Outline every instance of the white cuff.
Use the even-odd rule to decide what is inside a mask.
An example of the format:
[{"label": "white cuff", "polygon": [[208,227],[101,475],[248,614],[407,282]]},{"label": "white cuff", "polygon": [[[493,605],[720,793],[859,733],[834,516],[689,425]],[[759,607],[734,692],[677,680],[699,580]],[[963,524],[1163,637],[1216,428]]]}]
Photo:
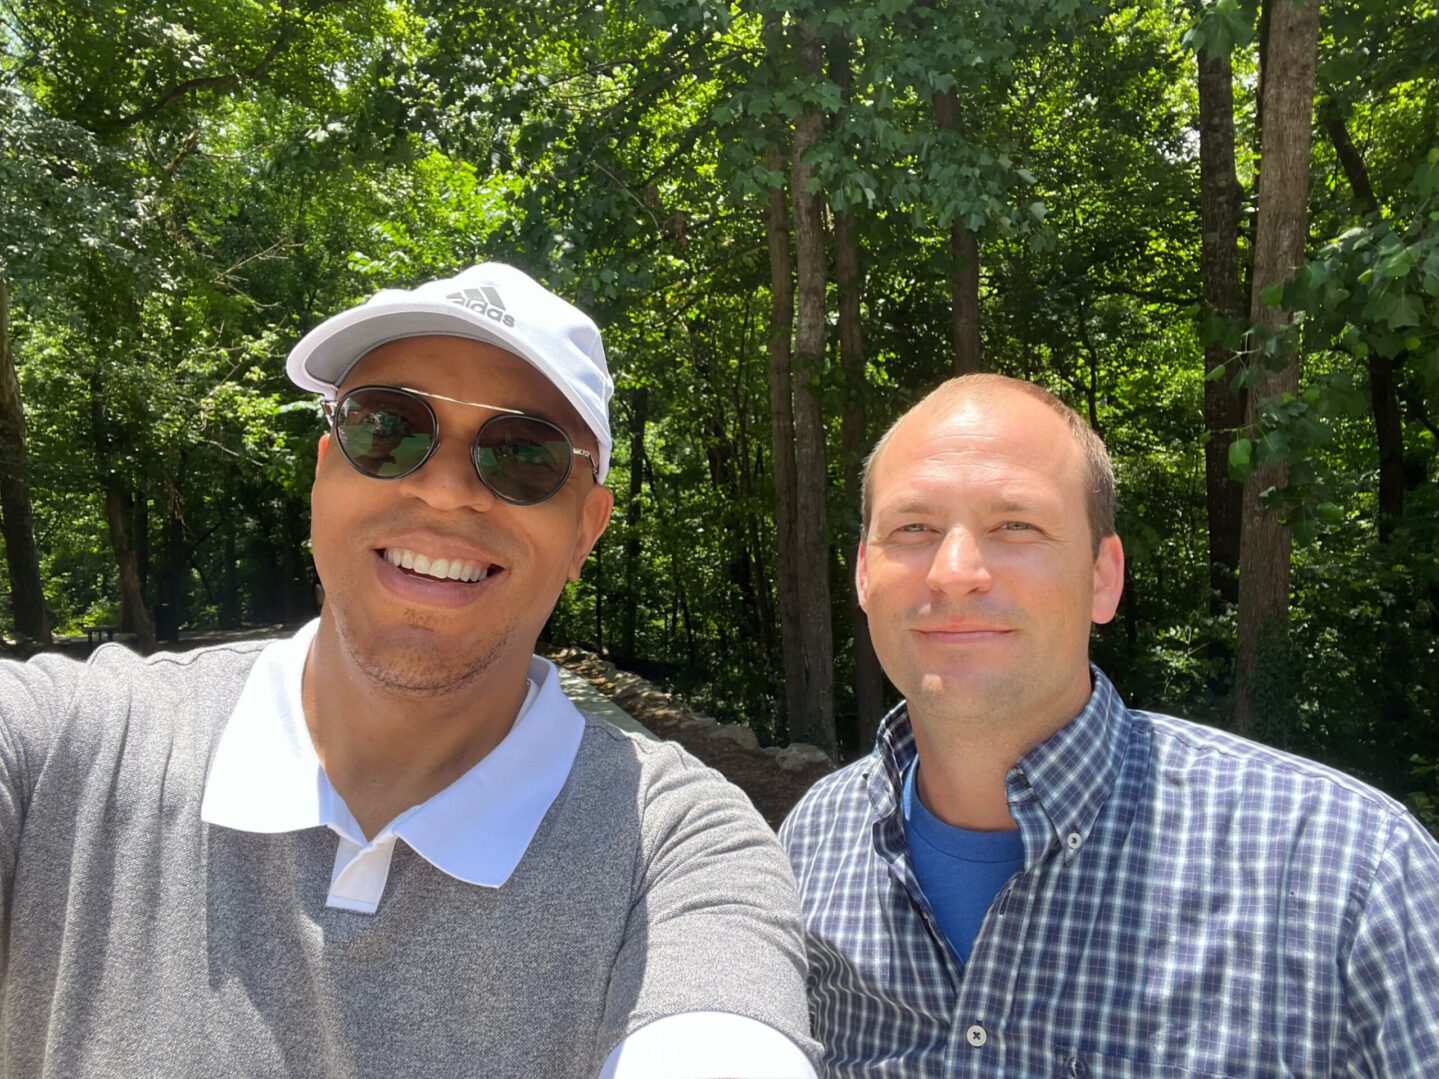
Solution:
[{"label": "white cuff", "polygon": [[663,1017],[638,1029],[613,1049],[598,1079],[799,1079],[816,1079],[816,1074],[804,1052],[788,1037],[761,1021],[731,1013],[708,1011],[684,1013]]}]

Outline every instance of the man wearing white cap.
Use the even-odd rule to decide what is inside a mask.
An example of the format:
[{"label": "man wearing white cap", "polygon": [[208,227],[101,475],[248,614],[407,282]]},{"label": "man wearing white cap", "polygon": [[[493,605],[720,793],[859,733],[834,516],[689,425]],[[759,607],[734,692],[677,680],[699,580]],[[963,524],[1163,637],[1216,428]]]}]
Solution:
[{"label": "man wearing white cap", "polygon": [[0,666],[0,1076],[649,1076],[812,1076],[797,898],[784,855],[743,794],[674,745],[641,740],[580,714],[562,694],[554,667],[530,653],[566,579],[573,579],[610,517],[608,401],[612,390],[598,331],[587,317],[515,269],[489,263],[410,291],[387,291],[311,330],[289,357],[291,379],[323,394],[331,429],[322,439],[312,498],[313,555],[327,597],[322,617],[291,638],[140,658],[119,647],[101,647],[85,665],[51,656]]}]

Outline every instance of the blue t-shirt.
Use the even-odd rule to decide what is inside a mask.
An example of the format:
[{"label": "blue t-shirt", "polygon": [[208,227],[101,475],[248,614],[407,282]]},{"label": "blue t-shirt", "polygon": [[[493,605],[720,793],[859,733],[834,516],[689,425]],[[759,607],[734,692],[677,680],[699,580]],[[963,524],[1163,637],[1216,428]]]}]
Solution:
[{"label": "blue t-shirt", "polygon": [[977,832],[951,826],[938,819],[924,806],[915,789],[916,767],[912,765],[905,775],[902,804],[908,843],[915,876],[942,933],[963,962],[968,962],[972,947],[988,908],[1009,879],[1023,868],[1024,856],[1021,831]]}]

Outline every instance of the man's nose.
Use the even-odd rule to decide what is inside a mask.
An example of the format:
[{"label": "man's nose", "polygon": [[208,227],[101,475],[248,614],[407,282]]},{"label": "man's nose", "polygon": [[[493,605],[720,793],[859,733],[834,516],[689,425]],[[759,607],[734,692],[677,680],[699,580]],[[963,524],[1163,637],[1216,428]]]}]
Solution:
[{"label": "man's nose", "polygon": [[944,534],[935,553],[926,582],[932,591],[948,594],[960,594],[976,591],[986,591],[992,582],[981,539],[966,527],[954,527]]},{"label": "man's nose", "polygon": [[398,481],[407,495],[421,499],[434,509],[445,511],[468,509],[482,510],[492,508],[497,499],[479,477],[470,452],[474,436],[469,432],[469,440],[463,435],[444,431],[433,454],[419,469]]}]

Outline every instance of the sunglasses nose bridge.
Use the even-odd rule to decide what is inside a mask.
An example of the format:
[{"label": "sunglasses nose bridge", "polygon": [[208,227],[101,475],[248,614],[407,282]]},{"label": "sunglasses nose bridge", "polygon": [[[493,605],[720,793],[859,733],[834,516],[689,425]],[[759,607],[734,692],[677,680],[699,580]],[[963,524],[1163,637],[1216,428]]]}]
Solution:
[{"label": "sunglasses nose bridge", "polygon": [[480,474],[473,452],[475,437],[466,438],[466,432],[452,424],[446,429],[442,422],[438,422],[433,447],[423,466],[410,473],[404,478],[422,499],[437,507],[487,509],[497,501],[498,495]]}]

